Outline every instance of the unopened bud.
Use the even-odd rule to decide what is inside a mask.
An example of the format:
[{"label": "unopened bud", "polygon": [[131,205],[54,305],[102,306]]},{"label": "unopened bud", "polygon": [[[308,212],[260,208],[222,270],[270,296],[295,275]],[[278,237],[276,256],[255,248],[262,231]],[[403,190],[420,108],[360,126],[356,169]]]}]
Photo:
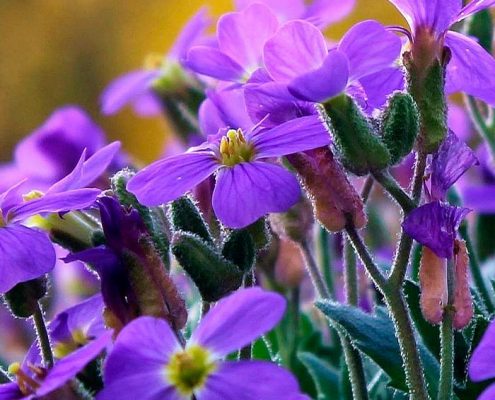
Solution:
[{"label": "unopened bud", "polygon": [[417,107],[412,97],[406,93],[396,93],[389,101],[389,103],[384,113],[382,121],[382,128],[383,140],[389,151],[391,156],[390,165],[394,165],[400,162],[402,158],[408,155],[412,150],[418,134],[419,128],[419,116]]},{"label": "unopened bud", "polygon": [[281,238],[288,238],[295,242],[300,243],[311,236],[314,224],[314,218],[311,204],[306,197],[302,197],[300,201],[294,206],[284,213],[275,213],[270,215],[270,224],[274,232]]},{"label": "unopened bud", "polygon": [[308,152],[289,155],[288,159],[298,173],[305,188],[311,199],[316,218],[328,231],[337,232],[342,230],[346,227],[349,217],[357,229],[364,227],[366,223],[366,216],[364,210],[364,205],[359,195],[348,179],[340,164],[335,159],[329,148],[323,147]]},{"label": "unopened bud", "polygon": [[341,95],[330,100],[324,104],[325,111],[329,118],[330,122],[330,127],[338,153],[344,167],[353,173],[360,176],[368,174],[372,170],[381,170],[387,167],[390,161],[390,155],[388,150],[379,136],[375,134],[372,124],[352,98],[346,95]]},{"label": "unopened bud", "polygon": [[189,232],[195,234],[204,240],[209,243],[213,243],[209,230],[198,208],[192,199],[188,196],[184,196],[172,202],[170,206],[169,211],[174,231],[180,231]]},{"label": "unopened bud", "polygon": [[467,326],[473,317],[473,302],[469,285],[468,272],[469,258],[465,241],[456,240],[455,251],[455,281],[454,310],[455,308],[453,323],[454,328],[460,330]]},{"label": "unopened bud", "polygon": [[265,250],[270,243],[272,238],[272,234],[266,218],[260,218],[255,222],[245,228],[244,228],[251,236],[254,242],[255,247],[257,251]]},{"label": "unopened bud", "polygon": [[448,294],[447,289],[446,260],[439,257],[427,247],[423,247],[422,251],[422,255],[419,273],[419,279],[421,291],[420,298],[420,304],[423,315],[426,320],[433,324],[438,324],[442,321]]},{"label": "unopened bud", "polygon": [[304,278],[305,274],[305,263],[300,250],[299,245],[290,240],[282,239],[280,242],[280,246],[278,255],[275,266],[275,281],[286,288],[291,288],[299,286]]},{"label": "unopened bud", "polygon": [[239,288],[242,284],[243,274],[237,266],[231,262],[227,260],[210,245],[194,234],[183,232],[179,232],[174,235],[172,246],[172,251],[179,263],[185,270],[197,287],[204,301],[211,302],[216,302],[231,292]]},{"label": "unopened bud", "polygon": [[13,315],[19,318],[30,318],[38,309],[38,301],[42,299],[46,295],[47,289],[47,277],[42,277],[36,279],[20,283],[15,286],[3,295],[5,303]]},{"label": "unopened bud", "polygon": [[244,229],[232,230],[226,239],[222,251],[222,255],[228,260],[237,265],[242,272],[246,273],[251,270],[254,264],[256,256],[256,251],[254,242],[250,233]]}]

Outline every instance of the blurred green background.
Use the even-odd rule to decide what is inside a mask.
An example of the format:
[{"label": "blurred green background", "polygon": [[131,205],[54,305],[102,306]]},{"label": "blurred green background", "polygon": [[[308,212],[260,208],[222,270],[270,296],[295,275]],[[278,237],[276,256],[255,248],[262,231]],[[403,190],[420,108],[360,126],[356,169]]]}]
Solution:
[{"label": "blurred green background", "polygon": [[[202,5],[208,6],[215,17],[232,8],[231,2],[227,0],[206,1],[192,0],[179,1],[173,0],[0,0],[0,160],[8,160],[17,141],[41,124],[55,108],[65,104],[78,104],[87,110],[105,129],[110,138],[123,140],[125,148],[137,157],[145,161],[152,160],[160,154],[166,139],[167,127],[165,121],[158,119],[142,119],[127,110],[114,117],[106,118],[99,114],[98,101],[100,93],[113,78],[125,72],[140,67],[148,53],[166,51],[185,22]],[[355,22],[365,19],[377,19],[387,24],[405,23],[387,0],[358,0],[356,9],[350,17],[329,29],[328,36],[337,39]]]}]

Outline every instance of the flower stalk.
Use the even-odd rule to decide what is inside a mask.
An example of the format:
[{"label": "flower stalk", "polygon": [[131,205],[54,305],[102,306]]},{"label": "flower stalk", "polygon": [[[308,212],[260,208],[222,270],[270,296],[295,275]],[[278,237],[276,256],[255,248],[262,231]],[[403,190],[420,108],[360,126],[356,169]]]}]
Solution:
[{"label": "flower stalk", "polygon": [[34,309],[33,319],[34,325],[44,364],[47,368],[51,368],[54,363],[54,359],[49,336],[42,309],[41,305],[38,301],[35,311]]}]

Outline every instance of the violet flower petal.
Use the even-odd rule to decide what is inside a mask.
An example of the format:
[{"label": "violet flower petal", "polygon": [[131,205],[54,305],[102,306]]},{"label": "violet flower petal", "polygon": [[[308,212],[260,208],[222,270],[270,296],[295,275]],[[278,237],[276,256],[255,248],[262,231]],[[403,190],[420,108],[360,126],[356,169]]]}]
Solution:
[{"label": "violet flower petal", "polygon": [[437,152],[433,156],[431,166],[431,194],[433,199],[438,200],[444,200],[448,190],[470,167],[478,163],[477,158],[472,150],[462,141],[458,139],[454,132],[450,130]]},{"label": "violet flower petal", "polygon": [[219,171],[212,201],[215,213],[221,222],[225,225],[232,228],[242,228],[254,222],[268,213],[285,212],[299,200],[301,193],[299,185],[295,176],[281,166],[260,161],[242,163],[231,167],[223,168]]},{"label": "violet flower petal", "polygon": [[487,8],[491,7],[495,5],[495,0],[474,0],[470,2],[462,9],[457,18],[453,23],[458,22]]},{"label": "violet flower petal", "polygon": [[462,194],[463,200],[463,204],[479,213],[495,213],[495,185],[486,185],[484,186],[468,186],[463,189]]},{"label": "violet flower petal", "polygon": [[469,364],[468,371],[471,380],[476,382],[481,381],[495,377],[495,365],[493,361],[495,357],[495,322],[491,322],[484,334],[480,342],[472,354]]},{"label": "violet flower petal", "polygon": [[290,399],[294,396],[300,394],[298,383],[291,373],[279,366],[270,362],[260,361],[239,361],[235,362],[223,362],[219,365],[219,369],[209,376],[204,387],[197,396],[198,400],[212,400],[225,399],[248,400],[256,399],[265,400],[271,400]]},{"label": "violet flower petal", "polygon": [[240,12],[235,12],[224,14],[219,20],[217,29],[219,46],[220,50],[250,73],[257,69],[260,65],[262,56],[263,47],[266,41],[275,33],[278,28],[278,21],[276,16],[272,13],[268,7],[260,3],[254,3]]},{"label": "violet flower petal", "polygon": [[180,61],[186,58],[187,53],[191,46],[198,43],[205,33],[205,31],[211,23],[206,7],[202,7],[187,23],[183,28],[177,37],[173,46],[168,53],[168,58]]},{"label": "violet flower petal", "polygon": [[276,157],[325,146],[330,144],[330,134],[318,115],[314,115],[295,119],[284,123],[274,128],[270,129],[262,130],[252,136],[251,142],[255,147],[257,159]]},{"label": "violet flower petal", "polygon": [[220,166],[211,152],[191,152],[161,160],[153,163],[139,172],[128,182],[127,189],[135,195],[142,204],[149,206],[155,206],[167,203],[181,196],[201,182],[217,170]]},{"label": "violet flower petal", "polygon": [[246,103],[243,88],[232,88],[219,91],[207,91],[208,98],[212,101],[223,124],[213,133],[216,134],[220,128],[242,129],[244,131],[246,131],[254,125],[247,112]]},{"label": "violet flower petal", "polygon": [[220,358],[240,348],[256,339],[273,328],[281,319],[285,310],[285,299],[277,293],[265,291],[257,287],[255,288],[243,289],[219,301],[202,320],[192,335],[189,344],[198,344],[207,348]]},{"label": "violet flower petal", "polygon": [[345,90],[349,77],[349,66],[347,58],[344,53],[337,50],[332,50],[325,59],[321,67],[301,75],[292,80],[288,86],[290,93],[302,100],[317,102],[322,102],[337,95]]},{"label": "violet flower petal", "polygon": [[438,256],[442,258],[452,258],[454,249],[454,241],[456,237],[456,232],[461,222],[471,210],[466,208],[452,206],[446,203],[435,201],[424,205],[414,210],[407,216],[402,225],[405,232],[416,241],[429,248]]},{"label": "violet flower petal", "polygon": [[[358,95],[356,100],[358,100],[365,111],[369,113],[375,109],[382,108],[386,103],[389,97],[393,92],[404,89],[405,79],[403,72],[400,68],[392,67],[388,67],[376,73],[364,76],[359,79],[359,83],[362,89],[362,93],[364,97]],[[354,93],[353,97],[356,97]]]},{"label": "violet flower petal", "polygon": [[235,0],[234,2],[237,10],[242,10],[246,8],[250,5],[254,3],[262,3],[269,7],[277,16],[283,23],[289,20],[301,18],[304,14],[306,10],[306,6],[304,0]]},{"label": "violet flower petal", "polygon": [[17,383],[13,382],[10,383],[0,384],[0,400],[20,400],[26,397],[24,395],[21,391]]},{"label": "violet flower petal", "polygon": [[13,288],[16,284],[40,277],[52,270],[55,265],[56,259],[55,252],[51,243],[46,233],[20,225],[14,224],[0,228],[0,293],[4,293]]},{"label": "violet flower petal", "polygon": [[323,34],[313,25],[307,22],[298,20],[289,22],[283,25],[272,38],[267,41],[264,47],[263,53],[265,66],[268,73],[274,80],[282,82],[289,82],[293,79],[301,75],[320,68],[324,61],[328,53],[327,46]]},{"label": "violet flower petal", "polygon": [[346,55],[349,62],[350,80],[358,79],[364,76],[378,72],[383,69],[391,66],[399,56],[401,51],[402,45],[400,38],[392,32],[388,31],[379,23],[373,20],[369,20],[354,25],[345,35],[340,42],[338,49]]},{"label": "violet flower petal", "polygon": [[304,18],[306,19],[323,30],[331,24],[341,21],[343,19],[351,13],[355,6],[356,0],[315,0],[308,5]]},{"label": "violet flower petal", "polygon": [[59,388],[72,379],[90,362],[98,356],[112,341],[112,331],[107,331],[99,337],[55,363],[54,367],[50,370],[40,386],[40,388],[36,390],[36,396],[43,396]]},{"label": "violet flower petal", "polygon": [[101,105],[103,114],[108,115],[112,115],[118,112],[125,106],[134,102],[142,95],[151,90],[150,87],[153,81],[159,76],[160,72],[159,70],[135,70],[137,71],[130,72],[116,79],[106,88],[101,97]]},{"label": "violet flower petal", "polygon": [[493,400],[495,397],[495,385],[493,384],[492,384],[484,391],[481,394],[477,399],[478,400]]},{"label": "violet flower petal", "polygon": [[447,93],[464,92],[495,105],[495,95],[492,90],[487,91],[486,88],[495,88],[495,77],[493,73],[495,69],[495,59],[475,41],[464,35],[454,32],[448,32],[445,38],[445,45],[449,47],[452,52],[452,58],[447,67],[446,90]]},{"label": "violet flower petal", "polygon": [[208,76],[225,81],[241,81],[248,75],[247,71],[240,65],[223,52],[215,48],[207,46],[195,46],[190,49],[184,62],[187,67],[196,73]]}]

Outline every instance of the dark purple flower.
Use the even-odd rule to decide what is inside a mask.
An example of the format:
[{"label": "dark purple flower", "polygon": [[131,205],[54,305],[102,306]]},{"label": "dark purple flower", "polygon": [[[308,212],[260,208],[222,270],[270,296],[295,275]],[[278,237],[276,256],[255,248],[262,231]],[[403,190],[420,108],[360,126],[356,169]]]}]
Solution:
[{"label": "dark purple flower", "polygon": [[210,20],[205,9],[201,9],[197,14],[193,16],[183,29],[169,52],[164,59],[149,69],[141,69],[133,71],[122,76],[113,81],[104,91],[101,98],[101,102],[102,112],[106,115],[113,115],[129,104],[133,107],[135,113],[141,116],[154,116],[160,114],[162,106],[152,88],[152,84],[159,78],[169,73],[181,73],[181,67],[188,51],[191,46],[199,44],[203,40],[205,30],[210,24]]},{"label": "dark purple flower", "polygon": [[[495,378],[495,364],[493,361],[495,357],[495,322],[492,321],[483,336],[481,341],[474,351],[471,357],[468,370],[470,379],[475,382],[477,382]],[[482,393],[478,400],[492,400],[495,396],[495,384],[492,384]]]},{"label": "dark purple flower", "polygon": [[484,9],[495,5],[495,0],[476,0],[469,3],[463,9],[461,0],[388,0],[397,7],[407,20],[411,28],[415,42],[420,42],[436,53],[436,47],[441,49],[444,45],[450,48],[453,56],[447,67],[446,88],[446,93],[463,92],[479,98],[491,105],[495,104],[495,59],[472,39],[464,35],[449,30],[452,25]]},{"label": "dark purple flower", "polygon": [[187,55],[186,66],[197,73],[212,77],[223,81],[244,82],[248,80],[252,73],[262,66],[262,52],[265,42],[275,33],[279,26],[277,18],[268,7],[260,3],[254,3],[241,11],[225,14],[218,20],[217,31],[218,48],[209,46],[196,46],[191,48]]},{"label": "dark purple flower", "polygon": [[22,225],[27,218],[40,214],[53,213],[59,213],[87,208],[92,205],[101,191],[93,188],[83,188],[88,184],[94,181],[106,168],[120,147],[120,143],[116,142],[102,149],[85,161],[85,150],[73,171],[68,175],[50,187],[45,193],[34,191],[24,197],[24,201],[19,191],[22,182],[0,195],[0,277],[0,293],[6,292],[18,283],[36,278],[50,271],[55,266],[55,251],[47,235],[42,231]]},{"label": "dark purple flower", "polygon": [[[388,31],[376,21],[365,21],[356,25],[343,37],[338,46],[329,51],[323,34],[313,25],[304,21],[291,21],[282,26],[273,37],[266,42],[263,52],[265,67],[271,78],[275,81],[287,84],[290,92],[299,99],[309,101],[322,102],[337,95],[354,86],[351,90],[356,94],[356,86],[362,86],[358,81],[363,78],[379,72],[392,66],[399,56],[401,48],[401,41],[396,35]],[[369,88],[380,86],[369,83]],[[373,93],[367,93],[366,97],[373,97]]]},{"label": "dark purple flower", "polygon": [[281,22],[297,19],[305,19],[322,29],[324,29],[333,23],[340,21],[352,11],[355,5],[355,0],[316,0],[309,2],[302,0],[236,0],[235,3],[237,9],[241,10],[254,3],[263,3],[272,9]]},{"label": "dark purple flower", "polygon": [[245,400],[249,399],[270,400],[277,400],[281,398],[305,398],[300,394],[297,382],[291,374],[275,364],[259,361],[246,361],[234,362],[221,360],[227,355],[251,342],[273,328],[283,316],[285,304],[283,297],[277,294],[264,291],[258,287],[243,290],[223,299],[205,316],[183,349],[171,328],[164,320],[147,317],[138,318],[125,327],[118,337],[105,365],[104,374],[105,387],[97,396],[97,400],[120,399],[189,399],[194,395],[197,400],[234,399]]},{"label": "dark purple flower", "polygon": [[135,194],[141,203],[150,206],[155,206],[175,200],[216,172],[216,184],[213,195],[213,208],[219,220],[227,226],[237,228],[247,226],[269,212],[284,212],[297,202],[300,196],[300,190],[298,182],[294,175],[273,161],[274,158],[322,146],[329,144],[329,135],[318,116],[309,116],[290,121],[271,129],[264,129],[260,126],[251,126],[247,131],[238,126],[224,125],[217,134],[209,137],[207,142],[183,154],[158,161],[145,168],[129,181],[128,190]]}]

